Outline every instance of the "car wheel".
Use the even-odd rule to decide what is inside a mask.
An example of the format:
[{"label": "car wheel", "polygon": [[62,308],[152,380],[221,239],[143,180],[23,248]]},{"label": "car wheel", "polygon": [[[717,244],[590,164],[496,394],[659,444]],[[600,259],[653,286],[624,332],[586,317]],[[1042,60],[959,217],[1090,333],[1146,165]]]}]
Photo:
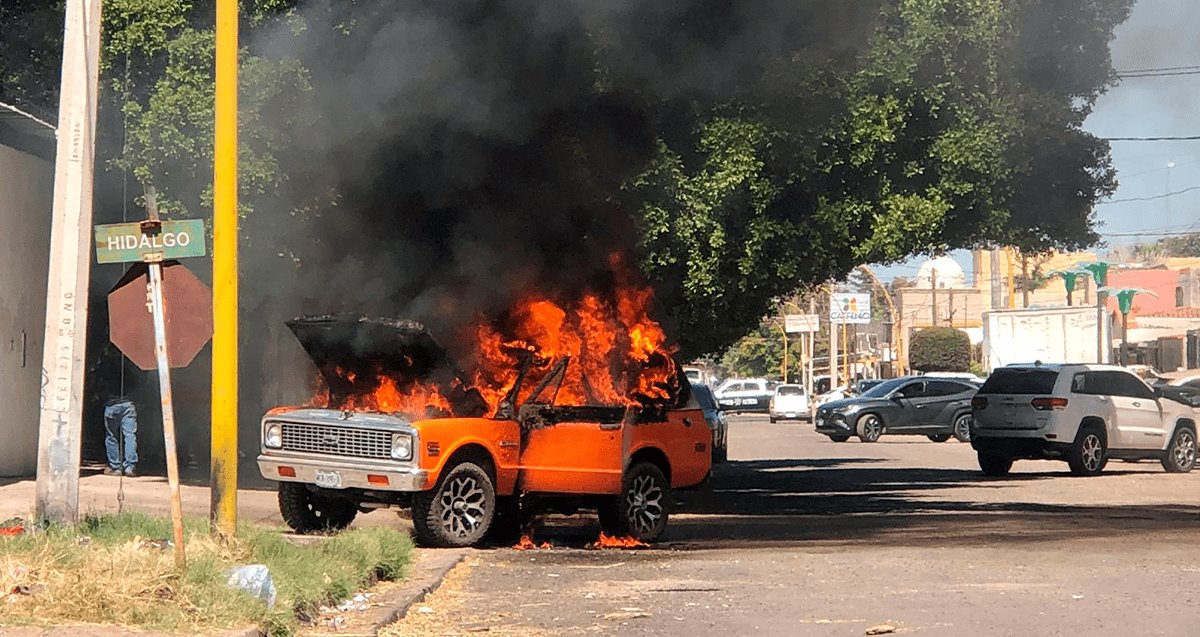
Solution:
[{"label": "car wheel", "polygon": [[279,482],[278,499],[279,509],[284,520],[295,532],[303,534],[315,532],[340,530],[346,528],[356,518],[357,508],[353,502],[326,496],[312,490],[306,484],[290,482]]},{"label": "car wheel", "polygon": [[1068,451],[1067,458],[1070,469],[1073,474],[1081,476],[1094,476],[1099,474],[1107,463],[1106,452],[1106,443],[1104,435],[1100,430],[1094,427],[1088,427],[1080,430],[1075,441]]},{"label": "car wheel", "polygon": [[971,436],[971,427],[973,423],[973,415],[966,413],[959,416],[955,419],[953,433],[954,437],[960,442],[970,442]]},{"label": "car wheel", "polygon": [[849,437],[848,435],[830,435],[829,437],[832,441],[836,443],[840,443],[848,441]]},{"label": "car wheel", "polygon": [[670,488],[665,476],[659,467],[649,462],[640,462],[629,469],[624,476],[621,495],[607,499],[598,509],[600,525],[606,534],[621,537],[629,537],[644,542],[654,542],[667,526]]},{"label": "car wheel", "polygon": [[978,463],[984,475],[996,477],[1007,475],[1011,470],[1013,463],[1013,459],[1009,457],[980,451],[978,454]]},{"label": "car wheel", "polygon": [[946,442],[951,438],[951,434],[936,434],[932,435],[927,435],[928,439],[934,442],[939,443]]},{"label": "car wheel", "polygon": [[491,478],[480,466],[469,462],[464,462],[444,471],[436,486],[430,491],[413,494],[413,502],[415,539],[423,545],[435,547],[462,547],[474,545],[484,538],[492,523],[496,510],[496,498]]},{"label": "car wheel", "polygon": [[879,417],[874,414],[866,414],[858,419],[856,425],[858,437],[863,442],[872,443],[878,441],[883,432],[883,425]]},{"label": "car wheel", "polygon": [[776,424],[778,420],[777,418],[773,417],[769,417],[769,422],[772,424]]},{"label": "car wheel", "polygon": [[1188,473],[1194,468],[1196,461],[1196,433],[1189,427],[1178,427],[1173,436],[1162,459],[1162,465],[1167,472],[1174,473]]}]

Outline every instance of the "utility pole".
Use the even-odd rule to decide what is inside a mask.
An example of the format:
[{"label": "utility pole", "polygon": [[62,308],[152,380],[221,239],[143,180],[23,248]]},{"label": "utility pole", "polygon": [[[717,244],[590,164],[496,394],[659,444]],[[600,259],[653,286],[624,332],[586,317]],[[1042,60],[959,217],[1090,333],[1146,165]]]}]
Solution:
[{"label": "utility pole", "polygon": [[1000,265],[999,253],[998,249],[991,249],[989,253],[990,277],[991,309],[995,310],[1002,307],[1002,295]]},{"label": "utility pole", "polygon": [[101,23],[101,0],[66,0],[50,250],[39,423],[39,441],[36,490],[36,512],[38,519],[73,524],[78,521],[78,494],[82,427],[83,387],[86,365],[86,336],[92,231],[93,182]]},{"label": "utility pole", "polygon": [[935,267],[931,267],[931,284],[932,326],[937,327],[939,323],[939,309],[937,295],[937,270]]},{"label": "utility pole", "polygon": [[215,82],[215,119],[213,245],[214,323],[212,377],[211,460],[210,470],[211,486],[210,520],[214,533],[231,538],[236,532],[237,504],[238,360],[238,284],[237,151],[238,0],[216,0]]},{"label": "utility pole", "polygon": [[830,375],[830,386],[831,390],[838,386],[838,343],[837,326],[832,319],[833,314],[837,311],[835,296],[831,285],[829,298],[830,306],[830,311],[829,330],[830,336],[829,341]]}]

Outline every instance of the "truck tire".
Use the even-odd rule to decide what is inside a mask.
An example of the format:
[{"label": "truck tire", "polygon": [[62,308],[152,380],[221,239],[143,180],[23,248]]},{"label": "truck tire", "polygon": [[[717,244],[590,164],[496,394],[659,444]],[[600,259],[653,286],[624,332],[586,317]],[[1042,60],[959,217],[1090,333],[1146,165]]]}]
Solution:
[{"label": "truck tire", "polygon": [[301,534],[334,531],[346,528],[356,518],[357,508],[353,502],[325,496],[312,490],[306,484],[290,482],[279,482],[278,501],[281,515],[290,528]]},{"label": "truck tire", "polygon": [[619,537],[629,537],[647,543],[655,541],[666,528],[669,514],[668,508],[670,487],[662,470],[651,462],[639,462],[628,470],[623,479],[622,494],[607,499],[598,506],[599,519],[602,530],[609,535]]},{"label": "truck tire", "polygon": [[463,547],[476,545],[486,536],[494,518],[496,507],[496,498],[493,483],[487,472],[479,466],[470,462],[463,462],[444,470],[437,484],[431,491],[413,494],[413,505],[414,539],[422,545],[432,547]]},{"label": "truck tire", "polygon": [[1107,463],[1107,451],[1104,431],[1095,426],[1086,426],[1081,428],[1067,453],[1067,460],[1072,474],[1080,476],[1092,476],[1099,475]]},{"label": "truck tire", "polygon": [[531,516],[522,510],[516,496],[501,498],[496,498],[495,514],[493,516],[492,522],[486,534],[486,540],[489,544],[497,546],[511,546],[519,541],[527,523]]},{"label": "truck tire", "polygon": [[1167,472],[1174,473],[1188,473],[1194,468],[1196,461],[1196,433],[1190,426],[1180,426],[1176,429],[1162,458],[1162,465]]}]

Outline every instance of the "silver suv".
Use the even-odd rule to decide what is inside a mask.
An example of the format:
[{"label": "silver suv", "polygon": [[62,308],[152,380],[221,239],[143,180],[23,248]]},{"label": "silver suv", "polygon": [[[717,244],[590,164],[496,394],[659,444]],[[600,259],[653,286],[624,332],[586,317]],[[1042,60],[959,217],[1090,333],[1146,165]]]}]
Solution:
[{"label": "silver suv", "polygon": [[1167,472],[1190,472],[1196,461],[1196,418],[1194,408],[1163,395],[1162,390],[1150,386],[1128,370],[1116,366],[1083,364],[1053,365],[1012,365],[994,370],[972,400],[973,422],[971,440],[983,473],[995,476],[1008,474],[1015,459],[1064,459],[1076,475],[1099,475],[1109,459],[1159,459]]}]

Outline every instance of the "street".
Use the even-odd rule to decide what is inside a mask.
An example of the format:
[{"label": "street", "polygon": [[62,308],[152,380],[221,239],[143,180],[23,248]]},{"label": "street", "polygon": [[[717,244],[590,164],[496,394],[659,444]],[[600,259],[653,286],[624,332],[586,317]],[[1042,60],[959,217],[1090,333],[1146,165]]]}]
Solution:
[{"label": "street", "polygon": [[1157,462],[1114,463],[1098,478],[1071,478],[1064,463],[1020,461],[1009,478],[982,478],[969,445],[886,435],[877,444],[835,443],[814,433],[807,422],[770,425],[762,416],[734,416],[730,428],[730,463],[716,471],[708,488],[677,495],[682,512],[673,516],[665,541],[650,550],[585,550],[598,529],[587,515],[550,520],[535,539],[555,543],[553,550],[475,550],[431,597],[386,634],[599,635],[859,635],[884,623],[904,635],[1072,635],[1083,634],[1192,635],[1200,615],[1200,571],[1194,544],[1200,524],[1200,474],[1167,475]]}]

